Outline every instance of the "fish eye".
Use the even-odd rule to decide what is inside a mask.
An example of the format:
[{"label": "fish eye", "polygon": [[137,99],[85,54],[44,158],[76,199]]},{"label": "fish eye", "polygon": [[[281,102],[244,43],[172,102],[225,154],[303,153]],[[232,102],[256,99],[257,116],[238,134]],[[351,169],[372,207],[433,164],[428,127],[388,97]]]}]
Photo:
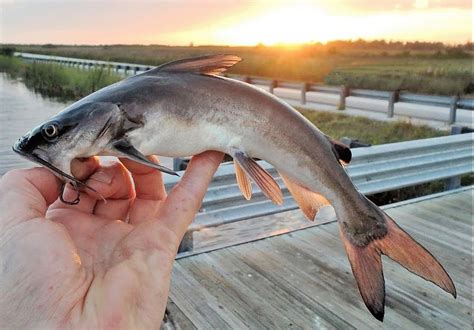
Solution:
[{"label": "fish eye", "polygon": [[58,135],[59,131],[58,127],[56,124],[52,123],[44,125],[41,132],[42,132],[43,137],[48,141],[51,142],[55,140]]}]

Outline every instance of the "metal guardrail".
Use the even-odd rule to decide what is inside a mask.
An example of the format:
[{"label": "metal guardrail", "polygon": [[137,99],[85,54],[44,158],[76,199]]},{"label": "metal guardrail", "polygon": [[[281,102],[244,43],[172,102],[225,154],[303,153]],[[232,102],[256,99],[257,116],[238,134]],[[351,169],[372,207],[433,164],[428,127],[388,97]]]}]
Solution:
[{"label": "metal guardrail", "polygon": [[[456,135],[352,149],[353,158],[347,170],[358,189],[366,195],[392,190],[438,180],[454,178],[454,182],[459,185],[458,178],[462,175],[472,173],[474,165],[474,155],[473,151],[474,133]],[[261,165],[270,172],[282,189],[285,203],[281,206],[275,205],[268,200],[257,186],[253,185],[253,195],[251,200],[247,201],[242,197],[236,181],[234,167],[230,164],[220,166],[205,196],[202,206],[202,210],[188,230],[180,248],[181,252],[192,250],[192,238],[193,232],[206,228],[218,226],[256,217],[292,210],[298,208],[275,169],[269,164],[262,161]],[[165,180],[166,189],[170,189],[180,180],[175,177],[167,176]],[[451,179],[446,183],[449,189],[458,188]]]},{"label": "metal guardrail", "polygon": [[[383,100],[388,102],[387,111],[387,116],[391,118],[394,114],[395,104],[399,102],[449,108],[448,124],[452,124],[456,122],[457,109],[468,110],[474,110],[474,98],[462,98],[458,95],[452,96],[439,96],[415,94],[407,92],[395,91],[380,91],[360,89],[351,89],[346,86],[334,87],[336,86],[327,86],[316,83],[288,81],[249,76],[235,75],[225,75],[251,84],[267,86],[270,93],[274,93],[274,88],[286,88],[300,91],[300,102],[302,105],[306,104],[307,92],[315,92],[335,95],[339,95],[338,109],[342,110],[346,108],[346,98],[351,96],[377,100]],[[103,61],[74,58],[17,52],[15,55],[26,60],[34,61],[53,62],[85,69],[96,66],[108,68],[125,75],[137,74],[149,70],[154,67],[145,65],[127,63]]]}]

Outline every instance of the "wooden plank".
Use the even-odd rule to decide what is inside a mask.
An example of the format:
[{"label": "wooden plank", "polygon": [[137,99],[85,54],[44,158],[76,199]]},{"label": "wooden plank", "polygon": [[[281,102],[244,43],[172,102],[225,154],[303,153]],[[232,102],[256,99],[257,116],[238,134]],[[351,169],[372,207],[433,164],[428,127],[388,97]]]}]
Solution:
[{"label": "wooden plank", "polygon": [[[275,308],[252,290],[245,285],[236,286],[231,280],[241,276],[247,276],[239,271],[235,272],[231,275],[219,273],[217,265],[219,263],[215,257],[209,258],[206,254],[193,258],[185,259],[186,268],[195,279],[199,282],[201,287],[210,292],[217,298],[220,305],[227,307],[227,310],[219,315],[230,313],[243,323],[250,324],[260,328],[274,328],[279,325],[287,325],[292,322],[283,316]],[[263,313],[264,309],[267,314]]]},{"label": "wooden plank", "polygon": [[181,266],[177,261],[174,266],[170,294],[170,298],[178,307],[193,323],[198,328],[205,328],[212,324],[212,327],[222,329],[247,328],[246,324],[242,322],[229,311],[227,306],[224,306],[219,303],[218,298],[204,288],[199,283],[186,268]]},{"label": "wooden plank", "polygon": [[[331,324],[323,320],[319,315],[315,319],[315,311],[309,306],[299,299],[291,292],[273,282],[266,277],[266,273],[261,273],[250,267],[243,261],[244,257],[239,250],[237,255],[233,253],[231,249],[227,249],[212,256],[218,263],[215,269],[229,280],[237,291],[244,287],[248,288],[255,295],[259,297],[253,304],[250,300],[245,301],[246,308],[254,311],[258,311],[259,319],[271,318],[277,327],[303,327],[309,323],[313,323],[319,327],[332,328]],[[340,319],[338,325],[343,323]],[[291,309],[287,308],[291,305]],[[343,325],[348,326],[348,324]]]},{"label": "wooden plank", "polygon": [[161,330],[187,329],[192,330],[197,329],[192,322],[177,306],[171,299],[168,299],[167,310],[165,314],[165,318],[161,325]]},{"label": "wooden plank", "polygon": [[[267,269],[273,269],[268,274],[274,282],[286,287],[301,299],[305,299],[316,306],[321,305],[346,322],[357,328],[378,328],[382,325],[369,314],[359,296],[355,285],[351,291],[347,285],[352,276],[347,261],[345,267],[336,266],[328,259],[332,259],[332,254],[319,245],[315,247],[314,240],[312,246],[313,250],[306,249],[302,250],[296,249],[293,244],[300,242],[293,237],[288,245],[287,234],[265,244],[259,244],[249,248],[249,256],[245,257],[245,262],[250,264],[254,268],[264,267],[260,255],[276,249],[278,256],[273,258],[266,257]],[[332,323],[335,319],[326,313],[322,315],[315,306],[314,311]],[[323,258],[317,257],[312,253],[316,251],[326,252]],[[282,266],[282,260],[286,261]]]},{"label": "wooden plank", "polygon": [[[430,283],[410,273],[396,263],[385,257],[383,262],[387,291],[387,310],[386,315],[395,315],[398,321],[401,314],[412,319],[412,321],[421,324],[432,318],[428,308],[421,310],[428,315],[411,315],[412,311],[419,309],[418,299],[428,302],[435,300],[443,308],[437,310],[439,313],[444,312],[445,308],[449,311],[454,311],[452,314],[448,313],[447,322],[458,322],[458,316],[469,311],[468,307],[470,304],[468,300],[454,300],[451,296]],[[339,248],[341,252],[332,257],[331,261],[335,263],[334,267],[347,267],[348,263],[347,258],[342,250],[341,244],[337,244],[339,239],[337,231],[331,226],[324,226],[319,228],[332,238],[332,243],[326,239],[325,243],[331,251]],[[304,231],[302,236],[298,235],[299,240],[307,244],[306,250],[310,248],[314,241],[314,237]],[[469,286],[463,286],[460,292],[463,295],[470,291]],[[406,295],[412,295],[408,297],[399,298],[402,293]],[[356,290],[355,282],[352,278],[354,290]],[[321,233],[318,236],[319,240],[324,234]],[[391,312],[389,307],[397,310]],[[399,294],[393,294],[395,292]],[[449,308],[444,307],[449,306]]]},{"label": "wooden plank", "polygon": [[[422,209],[418,210],[422,212],[407,211],[403,209],[401,210],[395,210],[391,213],[398,219],[408,218],[411,220],[402,222],[402,226],[413,228],[419,231],[431,232],[432,236],[446,243],[454,241],[456,245],[463,245],[467,240],[467,242],[471,241],[471,235],[465,232],[456,230],[450,226],[450,222],[443,216],[432,212],[427,212]],[[443,225],[439,223],[443,221]],[[438,231],[442,229],[442,233]]]}]

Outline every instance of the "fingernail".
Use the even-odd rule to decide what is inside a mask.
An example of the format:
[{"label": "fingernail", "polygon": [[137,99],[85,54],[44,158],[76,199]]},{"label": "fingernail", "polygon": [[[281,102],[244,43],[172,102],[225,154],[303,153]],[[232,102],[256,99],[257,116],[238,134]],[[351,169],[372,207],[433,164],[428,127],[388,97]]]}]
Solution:
[{"label": "fingernail", "polygon": [[90,179],[97,181],[102,183],[109,184],[112,182],[113,177],[110,173],[102,171],[97,171],[92,175]]}]

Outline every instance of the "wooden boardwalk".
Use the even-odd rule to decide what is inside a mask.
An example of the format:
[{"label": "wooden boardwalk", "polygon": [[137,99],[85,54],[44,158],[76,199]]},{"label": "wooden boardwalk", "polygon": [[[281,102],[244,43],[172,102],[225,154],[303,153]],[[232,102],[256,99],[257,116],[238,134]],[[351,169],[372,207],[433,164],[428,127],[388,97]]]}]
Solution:
[{"label": "wooden boardwalk", "polygon": [[472,279],[473,273],[473,233],[472,204],[473,192],[472,188],[420,199],[385,208],[388,213],[416,239],[432,252],[450,273],[457,287],[458,296],[456,300],[442,290],[407,271],[384,256],[384,271],[386,282],[386,308],[384,324],[375,320],[366,309],[358,292],[338,232],[337,224],[333,222],[249,243],[232,246],[176,260],[173,273],[169,304],[170,320],[167,325],[174,325],[184,329],[267,328],[429,328],[450,329],[454,328],[473,329],[472,311],[473,295]]}]

